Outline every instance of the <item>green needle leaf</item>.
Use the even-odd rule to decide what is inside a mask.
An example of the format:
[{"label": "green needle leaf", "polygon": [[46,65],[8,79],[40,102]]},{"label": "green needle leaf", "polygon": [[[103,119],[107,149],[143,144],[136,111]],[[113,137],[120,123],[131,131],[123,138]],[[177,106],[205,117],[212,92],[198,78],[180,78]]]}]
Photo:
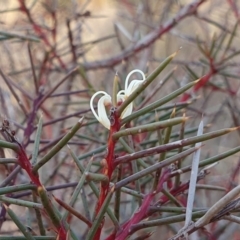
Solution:
[{"label": "green needle leaf", "polygon": [[[80,179],[78,184],[75,189],[68,205],[71,207],[74,205],[77,199],[79,194],[80,194],[81,189],[86,179],[88,173],[92,164],[93,160],[93,157],[89,162],[85,170],[84,171],[84,172]],[[67,218],[69,213],[67,210],[63,216],[62,220],[65,221]]]},{"label": "green needle leaf", "polygon": [[63,148],[67,143],[81,127],[83,122],[83,118],[84,120],[83,116],[72,128],[55,146],[41,159],[39,161],[33,168],[32,172],[37,172],[39,168],[40,168],[45,164]]},{"label": "green needle leaf", "polygon": [[42,123],[43,125],[42,113],[39,119],[37,130],[37,131],[34,144],[32,156],[32,163],[34,166],[37,162],[37,160],[39,148],[40,139],[42,131]]},{"label": "green needle leaf", "polygon": [[166,151],[175,149],[177,148],[186,146],[211,139],[227,134],[238,129],[238,127],[236,128],[228,128],[208,133],[198,136],[188,138],[174,142],[159,146],[136,152],[129,155],[124,155],[126,156],[119,157],[115,160],[115,164],[123,163],[131,161],[135,159],[152,155]]},{"label": "green needle leaf", "polygon": [[16,225],[26,238],[28,240],[34,240],[34,237],[28,232],[26,228],[22,223],[22,222],[17,216],[9,207],[4,204],[3,204],[8,214]]},{"label": "green needle leaf", "polygon": [[196,84],[199,80],[198,80],[191,82],[184,86],[185,87],[180,88],[177,90],[164,97],[153,103],[148,105],[147,107],[142,108],[142,109],[135,112],[130,115],[122,120],[121,123],[123,125],[132,120],[149,112],[159,107],[175,98],[181,94],[185,92],[190,88]]},{"label": "green needle leaf", "polygon": [[189,118],[187,117],[177,117],[179,118],[174,118],[169,120],[157,122],[140,126],[136,127],[129,128],[122,130],[119,131],[113,134],[113,139],[116,140],[121,137],[129,135],[133,135],[138,134],[145,132],[155,131],[158,129],[160,129],[176,125],[181,123],[187,120]]},{"label": "green needle leaf", "polygon": [[113,194],[114,192],[114,187],[112,187],[105,199],[102,206],[93,223],[93,224],[86,237],[87,240],[94,239],[94,236],[98,228],[101,224],[103,218],[107,208],[108,208],[110,202]]},{"label": "green needle leaf", "polygon": [[2,196],[0,196],[0,201],[8,203],[17,205],[31,208],[34,208],[42,210],[43,208],[43,206],[41,204],[33,202],[17,199],[3,196]]}]

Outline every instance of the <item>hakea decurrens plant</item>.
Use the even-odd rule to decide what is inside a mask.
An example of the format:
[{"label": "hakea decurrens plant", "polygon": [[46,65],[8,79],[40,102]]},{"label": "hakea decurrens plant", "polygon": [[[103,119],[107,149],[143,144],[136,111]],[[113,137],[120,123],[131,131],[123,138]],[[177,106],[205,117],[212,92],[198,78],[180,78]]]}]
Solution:
[{"label": "hakea decurrens plant", "polygon": [[[114,96],[117,102],[113,103],[112,101],[112,97],[104,91],[99,91],[95,93],[92,97],[90,101],[90,106],[93,113],[97,120],[105,127],[110,130],[109,135],[107,147],[108,150],[105,159],[106,164],[101,172],[105,175],[110,179],[114,170],[114,150],[116,142],[112,137],[112,134],[120,129],[121,125],[119,120],[120,120],[128,116],[132,113],[133,105],[132,101],[124,110],[120,116],[116,115],[116,111],[111,111],[111,115],[110,118],[113,119],[112,125],[107,113],[107,109],[114,107],[120,106],[133,92],[136,89],[145,81],[145,76],[143,72],[137,69],[130,72],[127,76],[125,82],[125,89],[120,91]],[[96,208],[96,214],[98,214],[107,195],[109,190],[109,184],[101,184],[100,190],[100,194],[98,202]],[[142,80],[132,80],[130,84],[129,83],[130,78],[133,73],[140,73],[142,76]],[[96,96],[102,94],[103,96],[98,100],[97,109],[98,115],[93,106],[93,102]],[[99,227],[94,237],[94,240],[99,240],[101,233],[101,227]]]},{"label": "hakea decurrens plant", "polygon": [[[96,118],[102,125],[108,129],[110,129],[110,121],[107,114],[107,110],[106,108],[113,105],[112,103],[112,99],[110,95],[103,91],[97,91],[92,97],[90,101],[90,106],[93,113]],[[135,69],[128,74],[125,81],[125,89],[118,92],[117,95],[117,105],[121,105],[121,103],[125,101],[137,87],[145,81],[145,75],[141,70]],[[120,117],[122,119],[130,115],[132,111],[133,107],[133,103],[131,102],[123,112]],[[129,80],[132,74],[134,74],[135,73],[139,73],[141,74],[143,79],[141,80],[132,80],[130,84],[129,85]],[[98,115],[96,112],[93,106],[93,102],[96,96],[102,94],[104,95],[99,99],[97,106]]]}]

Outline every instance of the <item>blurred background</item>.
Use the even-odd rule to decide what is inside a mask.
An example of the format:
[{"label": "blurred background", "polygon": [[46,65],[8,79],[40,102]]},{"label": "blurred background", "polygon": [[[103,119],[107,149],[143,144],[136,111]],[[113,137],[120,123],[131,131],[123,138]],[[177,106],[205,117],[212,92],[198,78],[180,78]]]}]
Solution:
[{"label": "blurred background", "polygon": [[[95,121],[89,107],[89,101],[93,92],[101,90],[112,93],[113,79],[117,71],[119,78],[119,87],[123,88],[126,75],[134,69],[140,69],[146,74],[150,73],[168,56],[178,50],[177,55],[171,63],[137,101],[135,108],[146,98],[152,95],[151,102],[164,96],[189,82],[207,75],[209,78],[194,90],[189,91],[189,95],[185,99],[179,97],[172,101],[172,106],[187,101],[184,112],[192,118],[186,123],[189,129],[197,127],[202,118],[207,132],[223,128],[239,126],[239,88],[240,84],[239,39],[240,1],[222,0],[193,1],[189,0],[85,0],[38,0],[12,0],[6,1],[0,0],[0,90],[1,116],[8,119],[19,140],[24,143],[29,154],[33,146],[36,127],[40,113],[43,113],[44,127],[41,140],[42,154],[82,116],[88,121]],[[56,157],[42,168],[40,173],[42,181],[48,186],[73,183],[79,179],[79,174],[75,169],[74,164],[69,157],[65,148]],[[218,164],[204,180],[204,183],[224,187],[238,185],[238,174],[232,175],[240,165],[239,154],[235,154]],[[94,128],[88,127],[84,133],[79,133],[69,144],[79,156],[102,146],[107,136],[107,131],[98,124]],[[240,130],[225,136],[206,142],[201,155],[202,159],[224,152],[239,145]],[[214,239],[240,239],[236,224],[232,223],[222,236],[219,232],[227,222],[221,221],[217,230],[213,228],[210,230],[216,234]],[[199,189],[197,200],[202,207],[211,206],[224,192],[208,194],[208,191]],[[158,226],[150,239],[168,239],[173,229],[180,229],[179,224],[172,226]],[[34,107],[43,94],[49,93],[62,80],[62,82],[48,97],[37,111],[31,127],[28,123],[29,114],[34,112]],[[13,233],[22,235],[7,216],[7,221],[2,222],[1,235]],[[13,171],[13,166],[0,165],[0,183]],[[72,192],[71,188],[59,189],[54,194],[64,200],[68,199]],[[27,226],[31,221],[26,216],[27,209],[13,206]],[[29,182],[28,176],[20,172],[14,182],[21,183]],[[162,113],[167,120],[172,109],[168,108]],[[72,74],[64,81],[65,76],[78,66],[78,71]],[[1,156],[13,156],[12,152],[3,150]],[[96,200],[89,194],[91,210]],[[84,211],[80,200],[75,207],[80,211]],[[75,229],[80,232],[85,231],[85,227],[76,225]],[[101,160],[104,154],[100,152],[96,155],[96,160]],[[123,210],[123,219],[128,215],[125,211],[129,206]],[[162,82],[171,72],[171,77],[166,81]],[[179,116],[183,115],[183,110],[179,109]],[[84,163],[88,162],[89,158],[82,159]],[[201,239],[194,235],[192,239]],[[154,88],[159,90],[153,94]],[[30,132],[25,131],[27,125]],[[106,234],[110,232],[106,228]]]}]

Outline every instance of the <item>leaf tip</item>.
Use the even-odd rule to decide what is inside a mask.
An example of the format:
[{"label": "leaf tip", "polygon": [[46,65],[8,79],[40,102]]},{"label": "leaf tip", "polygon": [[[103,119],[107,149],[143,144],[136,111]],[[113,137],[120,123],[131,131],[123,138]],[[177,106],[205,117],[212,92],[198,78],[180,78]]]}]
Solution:
[{"label": "leaf tip", "polygon": [[82,117],[77,121],[80,123],[81,125],[84,119],[84,116]]},{"label": "leaf tip", "polygon": [[199,79],[198,79],[194,81],[193,82],[194,85],[198,83],[201,79],[200,77]]},{"label": "leaf tip", "polygon": [[238,127],[229,128],[229,130],[230,132],[240,129],[240,126],[236,126]]}]

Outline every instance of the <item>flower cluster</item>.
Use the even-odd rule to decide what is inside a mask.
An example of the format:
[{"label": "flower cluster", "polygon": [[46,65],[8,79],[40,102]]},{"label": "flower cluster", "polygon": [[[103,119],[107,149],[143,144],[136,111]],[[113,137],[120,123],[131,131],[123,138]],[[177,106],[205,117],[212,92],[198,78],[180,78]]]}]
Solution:
[{"label": "flower cluster", "polygon": [[[110,95],[103,91],[97,91],[92,97],[90,101],[90,107],[93,113],[96,118],[102,125],[108,129],[110,129],[110,121],[107,114],[107,110],[106,108],[113,105],[112,103],[112,99]],[[145,81],[145,74],[140,70],[137,69],[132,71],[127,75],[125,82],[125,88],[117,93],[117,104],[119,105],[127,99],[135,89]],[[120,117],[122,119],[130,115],[133,109],[133,103],[130,103],[123,112]],[[132,80],[130,84],[129,85],[129,80],[132,74],[134,74],[135,73],[139,73],[141,74],[143,79],[141,80]],[[97,114],[93,106],[93,102],[96,96],[102,94],[103,96],[98,100],[97,109]]]}]

